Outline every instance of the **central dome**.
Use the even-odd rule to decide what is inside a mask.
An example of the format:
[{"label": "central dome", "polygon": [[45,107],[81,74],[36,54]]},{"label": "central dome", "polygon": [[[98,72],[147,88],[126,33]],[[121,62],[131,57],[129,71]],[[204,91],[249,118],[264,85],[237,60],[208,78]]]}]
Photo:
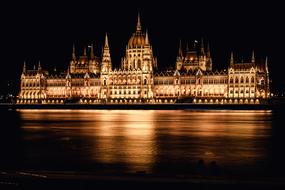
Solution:
[{"label": "central dome", "polygon": [[145,33],[142,32],[141,22],[140,21],[140,17],[138,13],[138,18],[137,22],[136,31],[131,37],[128,42],[128,48],[131,48],[142,47],[146,45],[148,45],[149,41],[148,42],[148,37],[147,32]]},{"label": "central dome", "polygon": [[129,39],[128,46],[130,48],[140,47],[145,45],[145,34],[144,34],[139,31],[137,31],[137,32],[133,34],[131,38]]}]

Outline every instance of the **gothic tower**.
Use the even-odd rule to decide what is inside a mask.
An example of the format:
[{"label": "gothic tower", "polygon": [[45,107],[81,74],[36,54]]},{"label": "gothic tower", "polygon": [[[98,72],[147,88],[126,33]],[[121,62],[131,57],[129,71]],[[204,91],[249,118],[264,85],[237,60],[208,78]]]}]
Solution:
[{"label": "gothic tower", "polygon": [[131,37],[126,48],[126,54],[122,61],[121,65],[123,70],[137,70],[139,69],[145,71],[152,71],[156,66],[157,65],[156,60],[153,56],[152,48],[150,44],[149,39],[148,33],[146,30],[145,34],[142,30],[141,22],[140,20],[140,16],[138,13],[138,16],[136,30]]},{"label": "gothic tower", "polygon": [[101,72],[108,72],[112,70],[112,66],[110,52],[108,41],[108,37],[106,32],[105,41],[105,43],[103,51],[102,60]]}]

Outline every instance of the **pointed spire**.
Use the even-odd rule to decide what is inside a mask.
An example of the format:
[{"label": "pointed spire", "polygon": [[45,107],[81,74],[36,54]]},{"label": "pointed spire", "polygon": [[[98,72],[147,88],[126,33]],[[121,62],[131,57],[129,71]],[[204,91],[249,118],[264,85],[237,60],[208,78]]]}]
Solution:
[{"label": "pointed spire", "polygon": [[75,44],[73,44],[72,58],[74,61],[76,59],[75,48]]},{"label": "pointed spire", "polygon": [[201,47],[200,45],[201,49],[201,54],[204,55],[205,55],[204,45],[203,38],[201,38]]},{"label": "pointed spire", "polygon": [[105,38],[105,43],[104,48],[102,52],[102,65],[101,70],[104,72],[110,71],[112,69],[111,60],[110,52],[109,48],[108,39],[107,32]]},{"label": "pointed spire", "polygon": [[210,49],[210,45],[208,41],[207,48],[207,57],[210,58],[211,56]]},{"label": "pointed spire", "polygon": [[41,65],[39,60],[38,67],[39,72],[41,69]]},{"label": "pointed spire", "polygon": [[88,55],[87,54],[86,47],[84,47],[84,56]]},{"label": "pointed spire", "polygon": [[231,52],[230,64],[232,64],[230,65],[234,64],[234,61],[233,52]]},{"label": "pointed spire", "polygon": [[178,56],[181,57],[183,57],[182,49],[182,45],[181,40],[180,38],[179,45]]},{"label": "pointed spire", "polygon": [[23,73],[27,72],[26,71],[26,62],[24,61],[23,69]]},{"label": "pointed spire", "polygon": [[146,30],[145,43],[146,45],[150,45],[149,44],[148,31]]},{"label": "pointed spire", "polygon": [[189,48],[188,43],[187,41],[186,48],[186,52],[189,52]]},{"label": "pointed spire", "polygon": [[251,62],[254,63],[255,63],[255,59],[254,50],[252,51],[252,55]]},{"label": "pointed spire", "polygon": [[93,59],[95,58],[93,46],[93,44],[91,44],[90,54],[90,58]]},{"label": "pointed spire", "polygon": [[141,31],[141,23],[140,18],[140,14],[138,11],[138,15],[137,22],[136,31]]},{"label": "pointed spire", "polygon": [[105,39],[105,43],[104,48],[109,48],[108,39],[107,33],[106,32]]},{"label": "pointed spire", "polygon": [[265,62],[265,67],[267,74],[269,72],[268,65],[268,57],[266,55]]}]

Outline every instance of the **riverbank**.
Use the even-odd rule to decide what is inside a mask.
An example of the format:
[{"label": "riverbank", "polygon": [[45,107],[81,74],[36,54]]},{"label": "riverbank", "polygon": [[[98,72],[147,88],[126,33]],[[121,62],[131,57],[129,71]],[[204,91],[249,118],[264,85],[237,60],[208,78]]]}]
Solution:
[{"label": "riverbank", "polygon": [[67,172],[49,171],[0,171],[0,187],[4,189],[72,189],[82,189],[80,188],[89,189],[101,188],[108,189],[120,188],[129,189],[153,189],[151,188],[177,189],[185,187],[193,189],[261,189],[284,188],[285,184],[284,179],[268,178],[254,178],[248,179],[242,178],[232,178],[217,176],[183,176],[179,175],[175,176],[159,176],[143,173],[112,175],[102,175],[94,173]]}]

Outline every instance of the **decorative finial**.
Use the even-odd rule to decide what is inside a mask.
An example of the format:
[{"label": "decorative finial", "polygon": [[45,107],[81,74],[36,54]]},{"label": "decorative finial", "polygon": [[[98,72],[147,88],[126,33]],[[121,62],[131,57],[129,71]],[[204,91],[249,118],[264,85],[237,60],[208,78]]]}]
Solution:
[{"label": "decorative finial", "polygon": [[72,58],[74,61],[76,59],[75,48],[75,44],[73,44]]},{"label": "decorative finial", "polygon": [[179,45],[178,56],[181,57],[183,57],[182,48],[182,43],[180,38]]},{"label": "decorative finial", "polygon": [[255,59],[254,50],[252,51],[252,55],[251,62],[254,63],[255,63]]},{"label": "decorative finial", "polygon": [[39,60],[38,67],[39,72],[41,69],[41,65]]},{"label": "decorative finial", "polygon": [[23,69],[23,73],[27,72],[26,71],[26,62],[24,61]]},{"label": "decorative finial", "polygon": [[232,64],[230,65],[234,64],[234,59],[233,52],[231,52],[230,64]]}]

